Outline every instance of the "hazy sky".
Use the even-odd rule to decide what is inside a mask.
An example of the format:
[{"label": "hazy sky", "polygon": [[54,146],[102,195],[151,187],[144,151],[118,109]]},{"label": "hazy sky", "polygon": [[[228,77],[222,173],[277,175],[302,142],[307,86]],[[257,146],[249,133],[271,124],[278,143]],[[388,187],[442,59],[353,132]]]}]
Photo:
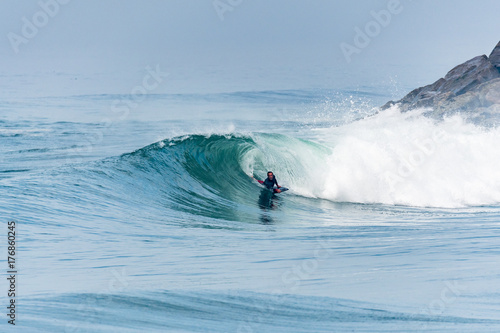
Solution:
[{"label": "hazy sky", "polygon": [[[53,5],[58,0],[24,1],[0,0],[0,74],[59,73],[82,74],[131,73],[143,70],[146,65],[159,65],[165,70],[182,72],[182,68],[220,68],[226,77],[232,72],[231,80],[237,82],[243,74],[238,68],[309,68],[316,67],[342,71],[357,77],[360,71],[371,72],[371,68],[396,74],[404,67],[419,69],[420,76],[415,81],[436,79],[453,66],[479,54],[488,54],[500,39],[500,0],[471,1],[467,0],[401,0],[397,6],[397,0],[315,0],[148,0],[59,0],[58,8]],[[340,47],[342,43],[355,46],[356,28],[360,30],[372,29],[368,44],[357,48],[357,53],[352,53],[348,62]],[[387,13],[391,6],[399,10],[380,24],[376,22],[372,12]],[[35,31],[29,28],[35,24]],[[424,68],[433,65],[428,71]]]}]

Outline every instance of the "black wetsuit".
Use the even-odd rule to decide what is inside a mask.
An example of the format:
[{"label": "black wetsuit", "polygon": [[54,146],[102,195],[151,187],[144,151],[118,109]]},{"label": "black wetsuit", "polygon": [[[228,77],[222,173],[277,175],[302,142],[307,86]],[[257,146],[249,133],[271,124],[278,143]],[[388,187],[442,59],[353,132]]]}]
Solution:
[{"label": "black wetsuit", "polygon": [[267,178],[261,183],[269,189],[273,189],[274,185],[278,186],[278,184],[276,178],[277,177],[273,177],[273,180],[269,180],[269,178]]}]

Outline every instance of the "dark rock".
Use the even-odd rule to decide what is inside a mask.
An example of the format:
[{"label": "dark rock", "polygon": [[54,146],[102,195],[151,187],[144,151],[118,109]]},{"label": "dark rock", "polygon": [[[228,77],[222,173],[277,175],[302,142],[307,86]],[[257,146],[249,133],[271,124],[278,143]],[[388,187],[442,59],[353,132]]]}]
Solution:
[{"label": "dark rock", "polygon": [[457,66],[448,72],[445,77],[438,80],[432,84],[418,88],[412,91],[399,101],[390,101],[380,108],[384,110],[397,103],[402,112],[420,108],[431,108],[434,110],[433,115],[437,116],[448,113],[452,110],[462,110],[476,108],[489,108],[495,104],[500,104],[499,99],[493,99],[492,105],[487,98],[478,94],[483,94],[490,93],[496,89],[500,89],[499,78],[500,80],[500,41],[488,58],[486,55],[478,56],[462,64]]},{"label": "dark rock", "polygon": [[456,96],[436,101],[434,106],[433,113],[441,117],[447,114],[464,111],[473,110],[477,112],[485,112],[490,111],[496,113],[500,110],[500,77],[483,83],[471,90],[463,94]]},{"label": "dark rock", "polygon": [[494,50],[492,52],[489,57],[490,62],[500,71],[500,41],[496,46]]}]

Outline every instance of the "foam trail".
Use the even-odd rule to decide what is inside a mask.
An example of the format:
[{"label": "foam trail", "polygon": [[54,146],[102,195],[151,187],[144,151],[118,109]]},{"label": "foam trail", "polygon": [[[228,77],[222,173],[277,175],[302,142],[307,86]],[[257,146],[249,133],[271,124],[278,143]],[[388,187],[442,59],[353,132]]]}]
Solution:
[{"label": "foam trail", "polygon": [[300,194],[337,201],[364,203],[379,203],[401,205],[435,207],[461,207],[499,204],[500,197],[500,130],[496,128],[488,129],[464,122],[459,115],[440,122],[436,122],[417,113],[402,113],[393,108],[375,116],[340,127],[316,130],[316,138],[331,148],[331,152],[324,162],[304,170],[308,176],[301,179],[321,179],[321,182],[312,182],[305,184],[300,180],[290,179],[291,187],[297,189]]}]

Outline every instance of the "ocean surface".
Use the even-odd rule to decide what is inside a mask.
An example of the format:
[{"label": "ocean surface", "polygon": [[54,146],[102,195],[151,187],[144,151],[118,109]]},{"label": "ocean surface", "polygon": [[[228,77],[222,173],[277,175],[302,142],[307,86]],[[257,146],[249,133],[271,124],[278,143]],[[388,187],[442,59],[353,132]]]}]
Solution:
[{"label": "ocean surface", "polygon": [[[144,95],[66,92],[28,96],[3,89],[0,105],[0,216],[7,236],[7,221],[16,221],[17,309],[16,330],[29,332],[500,332],[500,130],[486,118],[483,123],[470,124],[460,114],[438,121],[424,117],[419,111],[402,114],[396,108],[377,113],[377,107],[409,90],[407,86],[396,92],[383,85],[317,87],[312,76],[301,87],[282,89],[223,89],[219,91],[162,93],[150,92]],[[274,196],[250,177],[264,178],[268,169],[275,173],[279,183],[291,190]],[[0,331],[10,331],[6,309],[8,284],[3,278],[3,318]],[[4,86],[13,81],[30,91],[29,78],[1,77]],[[1,262],[6,276],[7,266],[5,255]]]}]

